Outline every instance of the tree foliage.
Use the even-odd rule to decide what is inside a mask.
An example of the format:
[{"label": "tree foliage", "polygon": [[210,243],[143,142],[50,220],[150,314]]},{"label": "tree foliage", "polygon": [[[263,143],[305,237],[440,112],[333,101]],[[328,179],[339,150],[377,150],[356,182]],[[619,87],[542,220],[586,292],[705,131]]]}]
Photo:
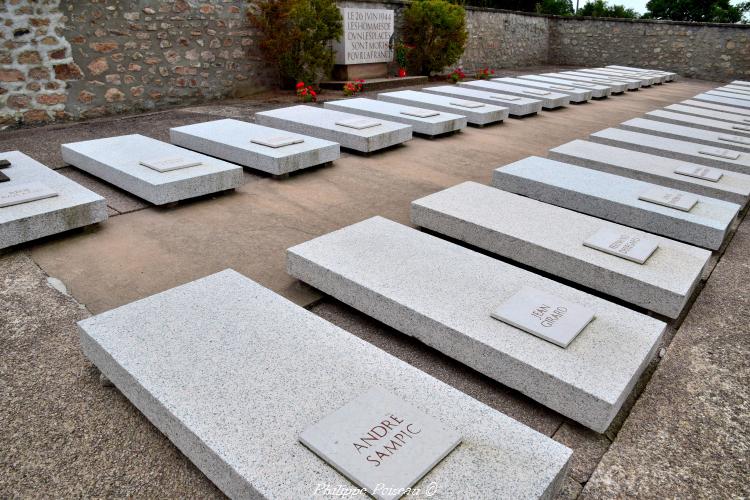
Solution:
[{"label": "tree foliage", "polygon": [[259,45],[267,61],[277,67],[280,75],[282,86],[290,88],[298,81],[316,84],[329,75],[334,63],[334,56],[329,44],[334,40],[339,40],[343,34],[343,20],[334,0],[262,0],[249,2],[248,21],[259,31],[260,37]]},{"label": "tree foliage", "polygon": [[573,4],[572,0],[540,0],[535,7],[535,12],[542,14],[566,16],[570,16],[574,14]]},{"label": "tree foliage", "polygon": [[729,23],[736,23],[741,21],[744,13],[750,9],[750,5],[746,2],[738,5],[732,5],[729,0],[715,0],[711,1],[701,0],[650,0],[647,4],[647,12],[643,17],[657,19],[666,19],[680,21]]},{"label": "tree foliage", "polygon": [[408,56],[409,69],[412,74],[420,74],[429,75],[434,72],[438,72],[458,61],[463,53],[468,35],[466,28],[466,19],[464,7],[444,0],[415,0],[405,10],[403,16],[403,33],[404,43],[411,47]]},{"label": "tree foliage", "polygon": [[596,17],[619,18],[640,18],[639,14],[634,9],[628,8],[622,5],[612,4],[609,3],[604,0],[594,0],[588,2],[575,13],[580,16]]}]

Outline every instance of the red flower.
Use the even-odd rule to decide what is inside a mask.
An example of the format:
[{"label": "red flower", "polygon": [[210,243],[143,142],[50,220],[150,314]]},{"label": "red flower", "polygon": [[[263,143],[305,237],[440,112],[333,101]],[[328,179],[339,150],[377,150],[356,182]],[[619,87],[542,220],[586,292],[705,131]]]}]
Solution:
[{"label": "red flower", "polygon": [[407,74],[405,69],[403,68],[399,68],[398,72],[398,76],[401,77],[405,77]]},{"label": "red flower", "polygon": [[299,89],[303,88],[305,86],[304,82],[301,81],[296,84],[296,88]]},{"label": "red flower", "polygon": [[310,94],[314,97],[317,95],[315,91],[314,90],[310,90]]}]

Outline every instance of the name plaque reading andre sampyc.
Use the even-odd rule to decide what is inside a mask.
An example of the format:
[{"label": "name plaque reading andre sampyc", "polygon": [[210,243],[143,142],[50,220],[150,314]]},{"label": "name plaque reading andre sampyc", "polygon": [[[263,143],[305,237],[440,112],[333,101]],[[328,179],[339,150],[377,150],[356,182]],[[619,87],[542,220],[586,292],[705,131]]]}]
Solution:
[{"label": "name plaque reading andre sampyc", "polygon": [[639,195],[638,199],[645,201],[688,212],[698,203],[698,197],[689,193],[671,190],[664,188],[657,187],[649,190]]},{"label": "name plaque reading andre sampyc", "polygon": [[526,93],[537,95],[548,95],[552,92],[547,91],[530,89],[523,89],[523,92]]},{"label": "name plaque reading andre sampyc", "polygon": [[735,160],[739,158],[740,154],[734,151],[724,149],[716,148],[703,148],[699,150],[699,153],[706,155],[718,157],[725,159]]},{"label": "name plaque reading andre sampyc", "polygon": [[149,160],[143,160],[139,162],[142,165],[162,173],[175,170],[201,165],[202,161],[190,160],[179,157],[173,157],[169,158],[164,158]]},{"label": "name plaque reading andre sampyc", "polygon": [[389,43],[394,30],[394,10],[384,9],[340,8],[343,20],[343,36],[341,42],[335,41],[333,45],[335,52],[335,63],[342,65],[390,62],[392,55]]},{"label": "name plaque reading andre sampyc", "polygon": [[303,143],[305,141],[301,138],[290,136],[273,136],[271,137],[257,138],[251,139],[251,142],[257,144],[268,147],[274,148],[278,148],[287,146],[295,144]]},{"label": "name plaque reading andre sampyc", "polygon": [[682,166],[674,170],[674,173],[697,178],[713,182],[718,182],[723,175],[723,173],[708,167],[698,166],[694,166]]},{"label": "name plaque reading andre sampyc", "polygon": [[461,442],[461,436],[456,432],[443,426],[439,421],[381,388],[374,387],[303,431],[299,438],[300,442],[360,487],[365,488],[374,498],[391,500],[399,498],[443,459]]},{"label": "name plaque reading andre sampyc", "polygon": [[360,119],[356,118],[354,119],[349,119],[335,122],[336,125],[342,126],[358,130],[375,127],[381,125],[382,123],[378,121],[370,119],[364,118]]},{"label": "name plaque reading andre sampyc", "polygon": [[39,200],[52,197],[57,196],[57,192],[42,184],[35,182],[21,184],[8,186],[0,190],[0,208]]},{"label": "name plaque reading andre sampyc", "polygon": [[642,264],[649,258],[658,247],[657,243],[638,236],[631,235],[615,229],[607,228],[602,228],[582,242],[583,245],[609,254]]},{"label": "name plaque reading andre sampyc", "polygon": [[492,317],[561,347],[566,348],[573,340],[595,317],[594,313],[584,307],[543,291],[531,287],[525,286],[503,303],[491,313]]}]

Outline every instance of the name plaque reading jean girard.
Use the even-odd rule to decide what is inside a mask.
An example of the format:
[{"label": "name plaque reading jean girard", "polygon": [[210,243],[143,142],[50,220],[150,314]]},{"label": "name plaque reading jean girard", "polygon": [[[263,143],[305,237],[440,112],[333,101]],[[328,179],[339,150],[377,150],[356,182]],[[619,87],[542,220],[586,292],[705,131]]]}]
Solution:
[{"label": "name plaque reading jean girard", "polygon": [[340,8],[343,20],[343,35],[341,41],[335,41],[333,45],[335,52],[335,63],[341,65],[378,63],[391,61],[392,55],[389,43],[394,31],[394,11],[387,9]]},{"label": "name plaque reading jean girard", "polygon": [[454,449],[461,441],[461,436],[453,430],[447,428],[439,421],[380,387],[373,387],[303,431],[299,438],[300,442],[357,485],[365,489],[375,498],[386,500],[397,499],[409,492],[412,487]]}]

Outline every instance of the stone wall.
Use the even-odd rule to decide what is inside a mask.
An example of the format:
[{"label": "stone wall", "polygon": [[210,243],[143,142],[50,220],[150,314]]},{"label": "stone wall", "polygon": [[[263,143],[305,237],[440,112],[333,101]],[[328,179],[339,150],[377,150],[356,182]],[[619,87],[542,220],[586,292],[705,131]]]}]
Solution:
[{"label": "stone wall", "polygon": [[467,26],[469,33],[466,49],[458,64],[469,71],[488,66],[494,68],[527,66],[544,64],[549,60],[548,49],[550,34],[549,19],[543,16],[533,16],[509,12],[499,12],[495,10],[474,8],[467,10]]},{"label": "stone wall", "polygon": [[[97,0],[75,1],[47,0],[0,0],[0,125],[95,117],[106,114],[151,109],[240,95],[276,85],[276,72],[259,58],[255,34],[245,21],[246,0]],[[619,64],[668,69],[686,76],[715,80],[750,79],[750,26],[696,24],[654,21],[603,20],[562,18],[477,8],[467,8],[469,38],[466,50],[458,65],[470,71],[482,67],[501,68],[546,64],[584,66]],[[397,37],[406,0],[340,0],[340,6],[394,9]]]},{"label": "stone wall", "polygon": [[64,118],[67,98],[67,82],[84,77],[79,68],[73,61],[70,45],[64,37],[64,19],[59,10],[60,0],[32,2],[16,0],[0,0],[0,16],[4,20],[0,26],[1,45],[0,50],[0,124],[20,121],[32,123]]},{"label": "stone wall", "polygon": [[748,79],[750,75],[750,26],[742,25],[679,23],[666,21],[628,20],[605,20],[562,18],[550,18],[549,60],[556,64],[596,66],[611,64],[629,65],[670,70],[687,77],[719,81],[728,81],[734,79]]},{"label": "stone wall", "polygon": [[98,0],[76,1],[44,0],[1,0],[0,13],[3,17],[0,77],[0,122],[40,122],[63,118],[89,118],[106,114],[149,109],[244,94],[276,84],[275,72],[260,60],[254,37],[245,20],[245,2],[238,0],[174,0],[152,1]]}]

